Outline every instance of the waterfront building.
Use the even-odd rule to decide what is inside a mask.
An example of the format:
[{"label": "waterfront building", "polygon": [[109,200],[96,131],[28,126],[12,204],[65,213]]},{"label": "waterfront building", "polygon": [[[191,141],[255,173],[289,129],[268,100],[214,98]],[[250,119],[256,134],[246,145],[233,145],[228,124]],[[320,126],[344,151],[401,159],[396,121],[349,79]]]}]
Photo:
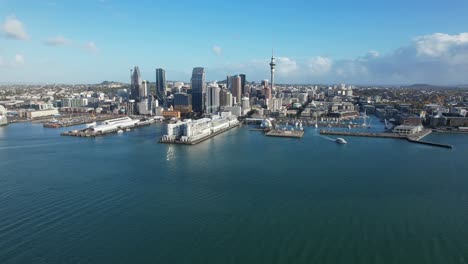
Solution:
[{"label": "waterfront building", "polygon": [[206,88],[205,75],[205,71],[203,67],[197,67],[193,69],[191,81],[192,93],[192,105],[193,111],[198,113],[201,114],[205,112],[205,108],[204,110],[205,104]]},{"label": "waterfront building", "polygon": [[[167,85],[166,80],[166,74],[165,70],[161,68],[157,68],[156,71],[156,94],[160,105],[165,106],[166,94]],[[173,86],[176,86],[177,88],[177,83]],[[183,84],[183,83],[179,86],[181,87]]]},{"label": "waterfront building", "polygon": [[237,126],[239,123],[236,116],[230,115],[223,115],[223,117],[214,114],[211,118],[205,118],[194,120],[189,119],[187,120],[170,123],[165,126],[165,133],[161,140],[161,141],[166,142],[185,142],[189,143],[206,138],[213,134],[221,132],[233,127]]},{"label": "waterfront building", "polygon": [[214,114],[219,110],[220,104],[220,88],[217,86],[212,85],[214,86],[210,86],[207,88],[206,101],[206,113],[210,114]]},{"label": "waterfront building", "polygon": [[393,131],[395,133],[406,135],[416,134],[422,132],[423,128],[423,126],[421,125],[401,125],[394,128]]},{"label": "waterfront building", "polygon": [[58,115],[59,113],[57,109],[41,110],[22,109],[22,110],[19,111],[19,115],[20,117],[24,117],[30,119],[32,119],[40,117],[45,117],[49,116]]},{"label": "waterfront building", "polygon": [[165,118],[175,118],[180,119],[181,117],[181,112],[176,110],[166,110],[162,112],[162,116]]},{"label": "waterfront building", "polygon": [[140,71],[138,66],[135,66],[132,72],[131,77],[131,81],[130,98],[134,100],[139,100],[140,98],[140,90],[142,85],[142,81]]},{"label": "waterfront building", "polygon": [[7,115],[7,110],[4,106],[0,105],[0,126],[2,125],[6,125],[8,123],[6,113]]}]

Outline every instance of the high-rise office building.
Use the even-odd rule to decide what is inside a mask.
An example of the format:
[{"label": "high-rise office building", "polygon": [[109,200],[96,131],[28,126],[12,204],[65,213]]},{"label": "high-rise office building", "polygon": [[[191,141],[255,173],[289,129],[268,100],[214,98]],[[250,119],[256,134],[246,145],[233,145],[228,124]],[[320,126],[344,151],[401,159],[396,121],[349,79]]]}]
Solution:
[{"label": "high-rise office building", "polygon": [[181,93],[178,93],[174,94],[174,110],[179,111],[182,113],[187,113],[192,111],[192,98],[190,94]]},{"label": "high-rise office building", "polygon": [[237,101],[235,102],[240,104],[241,98],[242,98],[241,77],[238,75],[237,75],[229,78],[232,85],[232,95],[235,99]]},{"label": "high-rise office building", "polygon": [[131,77],[131,85],[130,98],[134,100],[139,100],[140,98],[140,90],[142,85],[142,81],[140,71],[138,66],[135,66],[132,72]]},{"label": "high-rise office building", "polygon": [[203,67],[197,67],[193,69],[191,81],[192,93],[192,105],[193,111],[201,114],[204,113],[206,89],[205,75],[205,71]]},{"label": "high-rise office building", "polygon": [[250,92],[247,90],[246,83],[246,75],[244,74],[239,74],[239,75],[241,79],[241,92],[243,96],[244,96]]},{"label": "high-rise office building", "polygon": [[220,104],[220,88],[217,86],[210,86],[207,88],[206,99],[206,112],[209,114],[214,114],[219,110]]},{"label": "high-rise office building", "polygon": [[149,83],[147,80],[143,80],[139,90],[140,99],[145,98],[147,98],[149,95],[150,84]]},{"label": "high-rise office building", "polygon": [[272,95],[271,88],[267,87],[265,87],[264,90],[265,99],[271,99],[272,97]]},{"label": "high-rise office building", "polygon": [[160,105],[162,105],[164,108],[166,104],[166,90],[167,86],[166,79],[166,73],[164,69],[158,68],[156,70],[156,95]]}]

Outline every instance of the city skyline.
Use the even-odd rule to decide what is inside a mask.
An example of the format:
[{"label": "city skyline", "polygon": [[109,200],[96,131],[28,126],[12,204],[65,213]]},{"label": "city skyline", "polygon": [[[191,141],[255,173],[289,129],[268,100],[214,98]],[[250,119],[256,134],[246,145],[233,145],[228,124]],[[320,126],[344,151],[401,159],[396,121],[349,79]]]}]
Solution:
[{"label": "city skyline", "polygon": [[[423,83],[448,85],[468,83],[468,31],[465,26],[467,22],[468,2],[454,1],[449,5],[442,3],[424,3],[397,1],[390,3],[374,3],[370,1],[360,1],[356,3],[342,3],[338,1],[323,3],[298,3],[294,4],[258,2],[249,4],[241,2],[231,13],[219,12],[228,4],[205,1],[198,3],[153,3],[144,0],[137,6],[125,1],[98,0],[67,4],[59,2],[25,1],[8,1],[0,1],[0,81],[11,83],[97,83],[105,80],[127,82],[127,68],[139,64],[143,79],[154,81],[154,70],[159,67],[166,70],[168,80],[190,81],[192,67],[204,66],[208,81],[223,80],[225,76],[242,72],[249,76],[249,80],[258,82],[269,77],[268,59],[271,48],[275,49],[276,64],[275,83],[338,83],[343,82],[357,84],[402,84]],[[198,16],[187,10],[204,11],[207,15]],[[251,14],[272,13],[272,17]],[[193,27],[193,21],[197,22],[198,28]]]}]

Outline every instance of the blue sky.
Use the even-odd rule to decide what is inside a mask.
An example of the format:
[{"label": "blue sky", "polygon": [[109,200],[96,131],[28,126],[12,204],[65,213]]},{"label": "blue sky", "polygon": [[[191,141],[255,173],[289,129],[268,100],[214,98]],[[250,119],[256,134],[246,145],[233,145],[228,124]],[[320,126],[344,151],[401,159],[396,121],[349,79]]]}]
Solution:
[{"label": "blue sky", "polygon": [[468,28],[468,1],[404,1],[400,0],[388,1],[367,0],[345,1],[330,0],[325,1],[150,1],[84,0],[80,1],[0,0],[0,82],[43,82],[94,83],[104,80],[129,81],[129,67],[139,65],[144,79],[154,81],[154,68],[159,67],[165,68],[169,79],[189,81],[191,69],[197,66],[205,66],[208,80],[219,80],[236,73],[246,73],[250,81],[257,81],[268,78],[268,61],[273,47],[278,58],[278,81],[292,83],[321,83],[392,84],[419,82],[441,84],[468,83]]}]

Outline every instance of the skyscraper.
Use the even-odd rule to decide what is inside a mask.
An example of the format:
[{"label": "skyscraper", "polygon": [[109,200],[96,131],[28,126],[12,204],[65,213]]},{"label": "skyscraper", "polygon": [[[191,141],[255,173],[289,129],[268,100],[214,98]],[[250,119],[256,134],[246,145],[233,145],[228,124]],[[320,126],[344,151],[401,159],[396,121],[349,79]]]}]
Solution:
[{"label": "skyscraper", "polygon": [[220,92],[220,107],[231,106],[232,106],[232,96],[231,92],[226,89],[221,89]]},{"label": "skyscraper", "polygon": [[209,114],[214,114],[219,110],[220,104],[220,88],[217,86],[210,86],[207,88],[206,101],[206,112]]},{"label": "skyscraper", "polygon": [[243,96],[249,93],[248,89],[247,91],[246,82],[246,75],[244,74],[239,74],[239,75],[241,79],[241,91]]},{"label": "skyscraper", "polygon": [[157,68],[156,71],[156,95],[161,106],[166,107],[166,87],[167,89],[166,82],[166,74],[165,70],[161,68]]},{"label": "skyscraper", "polygon": [[242,96],[241,83],[241,77],[238,75],[230,77],[230,78],[232,86],[232,94],[235,99],[236,97],[236,103],[240,104]]},{"label": "skyscraper", "polygon": [[192,103],[193,111],[201,114],[204,113],[205,109],[204,110],[205,102],[206,88],[205,75],[205,71],[203,67],[196,67],[193,69],[191,81],[192,93]]},{"label": "skyscraper", "polygon": [[140,98],[140,91],[142,84],[141,76],[140,71],[138,66],[135,66],[133,72],[132,70],[131,79],[131,85],[130,98],[135,100],[139,100]]},{"label": "skyscraper", "polygon": [[150,85],[148,81],[144,80],[143,80],[139,90],[140,99],[143,98],[147,98],[149,95],[149,89]]},{"label": "skyscraper", "polygon": [[274,76],[276,63],[275,62],[274,54],[272,53],[271,61],[269,65],[270,65],[271,73],[271,90],[275,89],[274,88]]}]

